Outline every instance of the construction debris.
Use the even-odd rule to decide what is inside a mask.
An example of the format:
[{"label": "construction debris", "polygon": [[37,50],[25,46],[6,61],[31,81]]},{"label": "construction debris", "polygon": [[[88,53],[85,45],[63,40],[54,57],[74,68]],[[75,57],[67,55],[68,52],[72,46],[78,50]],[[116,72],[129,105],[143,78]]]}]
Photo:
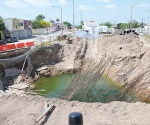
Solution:
[{"label": "construction debris", "polygon": [[44,116],[48,114],[48,112],[52,110],[55,106],[53,104],[52,106],[47,108],[36,120],[36,122],[39,122]]}]

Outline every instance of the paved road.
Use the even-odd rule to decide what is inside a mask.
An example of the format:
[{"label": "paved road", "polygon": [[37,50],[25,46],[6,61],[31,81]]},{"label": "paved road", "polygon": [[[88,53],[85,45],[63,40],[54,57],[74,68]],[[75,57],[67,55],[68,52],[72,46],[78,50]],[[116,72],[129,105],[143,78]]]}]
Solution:
[{"label": "paved road", "polygon": [[20,40],[19,39],[20,42],[33,41],[36,43],[34,44],[40,44],[42,42],[50,41],[54,40],[57,36],[61,35],[61,33],[59,30],[58,32],[50,33],[51,34],[40,35],[36,35],[28,39]]}]

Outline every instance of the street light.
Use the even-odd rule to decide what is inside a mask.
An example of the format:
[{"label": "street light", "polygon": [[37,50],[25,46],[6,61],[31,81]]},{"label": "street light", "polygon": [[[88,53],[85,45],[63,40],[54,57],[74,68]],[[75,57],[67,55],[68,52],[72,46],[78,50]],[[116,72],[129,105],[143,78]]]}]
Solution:
[{"label": "street light", "polygon": [[132,8],[135,6],[142,5],[140,4],[135,4],[131,6],[131,20],[130,25],[130,29],[132,29]]},{"label": "street light", "polygon": [[[58,6],[51,6],[54,7],[59,8],[61,11],[61,30],[62,30],[62,8]],[[61,35],[62,35],[62,31],[61,31]]]},{"label": "street light", "polygon": [[73,32],[74,34],[74,30],[75,23],[74,19],[75,21],[74,9],[74,0],[72,0],[73,4],[72,2],[73,6]]},{"label": "street light", "polygon": [[116,22],[118,17],[121,17],[119,16],[115,16],[114,25],[115,28],[116,26]]},{"label": "street light", "polygon": [[145,18],[142,18],[142,28],[144,28],[144,24],[145,20],[144,22]]}]

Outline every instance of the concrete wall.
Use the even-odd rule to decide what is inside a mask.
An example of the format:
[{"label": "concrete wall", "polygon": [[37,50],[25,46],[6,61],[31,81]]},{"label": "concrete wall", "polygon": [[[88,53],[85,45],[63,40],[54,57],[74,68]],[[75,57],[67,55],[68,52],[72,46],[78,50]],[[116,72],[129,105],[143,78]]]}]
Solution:
[{"label": "concrete wall", "polygon": [[31,37],[32,35],[32,30],[28,29],[24,30],[15,30],[11,32],[11,33],[12,36],[16,36],[18,39],[22,39]]},{"label": "concrete wall", "polygon": [[32,34],[35,35],[43,35],[49,32],[47,30],[46,28],[42,28],[40,29],[32,29]]},{"label": "concrete wall", "polygon": [[32,29],[32,33],[35,35],[43,35],[49,33],[55,32],[58,31],[58,24],[56,23],[52,23],[50,27],[48,28]]}]

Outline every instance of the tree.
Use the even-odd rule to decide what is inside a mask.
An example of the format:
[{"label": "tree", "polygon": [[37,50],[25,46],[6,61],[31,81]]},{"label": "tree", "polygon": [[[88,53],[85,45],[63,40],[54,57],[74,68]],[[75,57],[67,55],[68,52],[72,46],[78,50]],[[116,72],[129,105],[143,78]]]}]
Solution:
[{"label": "tree", "polygon": [[79,29],[82,29],[82,25],[80,25],[75,28]]},{"label": "tree", "polygon": [[40,25],[40,20],[34,20],[33,22],[32,20],[32,25],[33,29],[36,29],[41,28]]},{"label": "tree", "polygon": [[58,22],[61,20],[57,19],[55,20]]},{"label": "tree", "polygon": [[1,16],[0,17],[0,31],[4,31],[6,28],[3,20]]},{"label": "tree", "polygon": [[68,27],[71,26],[72,26],[69,22],[65,21],[63,24]]},{"label": "tree", "polygon": [[82,27],[84,24],[84,22],[82,20],[81,23]]},{"label": "tree", "polygon": [[79,26],[76,27],[79,29],[83,29],[84,22],[82,21],[81,21]]},{"label": "tree", "polygon": [[50,23],[46,21],[42,20],[41,22],[40,20],[40,24],[41,28],[48,28],[50,25]]},{"label": "tree", "polygon": [[117,27],[120,28],[124,29],[129,28],[129,23],[119,23],[118,22]]},{"label": "tree", "polygon": [[53,20],[51,20],[50,23],[55,23],[55,21]]},{"label": "tree", "polygon": [[132,28],[138,28],[139,22],[135,20],[133,20],[132,24]]},{"label": "tree", "polygon": [[[117,26],[119,28],[125,29],[130,27],[130,23],[118,23]],[[142,24],[138,22],[139,21],[133,20],[132,24],[132,28],[138,28],[139,24],[140,25]]]},{"label": "tree", "polygon": [[45,18],[45,16],[41,14],[40,13],[37,17],[36,15],[36,20],[44,20]]},{"label": "tree", "polygon": [[45,16],[41,14],[37,16],[36,19],[37,20],[32,21],[32,25],[33,29],[44,28],[46,28],[50,26],[50,22],[48,22],[44,20]]},{"label": "tree", "polygon": [[107,28],[111,28],[112,27],[112,23],[110,22],[106,22],[102,25],[107,26],[109,27]]}]

